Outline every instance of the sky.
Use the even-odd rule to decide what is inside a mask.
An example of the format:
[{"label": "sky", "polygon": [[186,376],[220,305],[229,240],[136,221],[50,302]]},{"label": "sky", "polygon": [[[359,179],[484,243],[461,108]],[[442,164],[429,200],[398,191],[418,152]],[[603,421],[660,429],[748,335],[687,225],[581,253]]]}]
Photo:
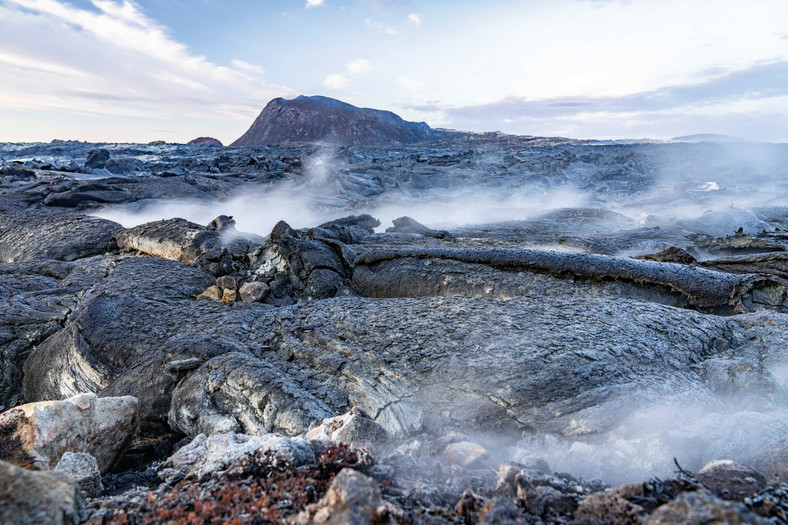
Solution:
[{"label": "sky", "polygon": [[331,96],[358,106],[390,110],[409,120],[424,121],[433,127],[579,138],[668,138],[699,133],[720,133],[752,140],[788,142],[788,0],[505,0],[482,2],[474,0],[140,0],[0,0],[0,141],[47,141],[59,139],[117,142],[186,141],[199,136],[212,136],[227,144],[242,135],[270,99],[302,94]]}]

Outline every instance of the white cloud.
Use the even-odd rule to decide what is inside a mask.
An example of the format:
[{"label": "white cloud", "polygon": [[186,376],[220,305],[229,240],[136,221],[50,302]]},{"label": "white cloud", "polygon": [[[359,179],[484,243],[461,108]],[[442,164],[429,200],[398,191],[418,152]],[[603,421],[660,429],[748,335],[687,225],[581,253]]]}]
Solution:
[{"label": "white cloud", "polygon": [[422,21],[420,15],[419,15],[415,13],[410,13],[407,18],[410,24],[418,26],[421,25]]},{"label": "white cloud", "polygon": [[348,85],[349,81],[348,77],[342,74],[331,74],[327,76],[323,82],[323,85],[331,89],[339,90],[344,88]]},{"label": "white cloud", "polygon": [[363,59],[358,59],[346,65],[348,72],[354,75],[358,75],[367,72],[370,68],[370,64],[369,60]]},{"label": "white cloud", "polygon": [[241,60],[235,59],[230,62],[235,68],[251,73],[259,75],[263,75],[266,71],[261,67]]},{"label": "white cloud", "polygon": [[346,65],[346,73],[337,73],[328,75],[323,82],[323,86],[333,89],[338,90],[346,88],[349,85],[351,78],[355,78],[363,75],[371,69],[371,64],[369,60],[365,59],[356,59]]},{"label": "white cloud", "polygon": [[391,35],[398,34],[395,30],[388,26],[374,21],[368,18],[365,21],[366,28],[367,27],[374,30],[380,33]]},{"label": "white cloud", "polygon": [[400,85],[406,89],[410,91],[418,91],[423,87],[423,83],[419,81],[413,79],[407,76],[400,76],[397,80]]},{"label": "white cloud", "polygon": [[[186,46],[172,37],[167,28],[146,16],[133,1],[93,0],[93,7],[83,8],[58,0],[4,0],[0,5],[0,25],[4,28],[0,43],[0,108],[24,108],[30,121],[56,119],[61,128],[71,130],[73,138],[99,138],[99,129],[86,129],[91,125],[101,126],[105,141],[119,135],[129,139],[147,140],[152,129],[161,128],[164,120],[167,127],[182,126],[178,132],[184,139],[195,133],[193,123],[184,123],[190,115],[197,116],[219,136],[224,128],[230,134],[219,137],[225,141],[236,139],[250,119],[272,97],[295,94],[290,89],[261,83],[253,74],[262,74],[260,67],[234,60],[232,68],[218,65],[190,52]],[[0,124],[0,140],[11,140],[12,129]],[[51,112],[54,108],[60,111],[54,118]],[[122,117],[124,129],[117,123]],[[131,135],[131,128],[139,135]]]},{"label": "white cloud", "polygon": [[306,0],[306,3],[305,8],[308,8],[321,6],[324,2],[324,0]]}]

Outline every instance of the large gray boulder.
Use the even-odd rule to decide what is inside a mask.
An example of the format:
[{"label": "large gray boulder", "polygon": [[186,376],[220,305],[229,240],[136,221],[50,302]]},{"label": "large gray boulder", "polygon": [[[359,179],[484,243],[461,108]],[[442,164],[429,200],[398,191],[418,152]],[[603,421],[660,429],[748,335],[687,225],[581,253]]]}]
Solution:
[{"label": "large gray boulder", "polygon": [[13,525],[70,524],[77,525],[80,517],[80,504],[79,491],[76,484],[63,475],[47,472],[30,471],[0,460],[0,522]]},{"label": "large gray boulder", "polygon": [[129,396],[116,398],[99,398],[93,393],[78,395],[62,401],[44,401],[23,405],[0,414],[0,455],[10,460],[21,459],[20,466],[42,470],[54,469],[65,452],[85,452],[95,457],[100,471],[105,475],[115,465],[128,446],[136,430],[137,399]]}]

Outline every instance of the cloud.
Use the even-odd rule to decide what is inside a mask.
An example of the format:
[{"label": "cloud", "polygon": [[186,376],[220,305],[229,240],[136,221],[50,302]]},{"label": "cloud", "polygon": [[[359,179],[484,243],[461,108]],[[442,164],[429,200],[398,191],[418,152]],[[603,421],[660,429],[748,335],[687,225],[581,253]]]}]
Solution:
[{"label": "cloud", "polygon": [[323,81],[323,85],[328,88],[338,90],[346,88],[349,85],[351,78],[356,78],[363,75],[371,69],[371,64],[369,60],[365,59],[358,59],[346,64],[345,73],[337,73],[328,75]]},{"label": "cloud", "polygon": [[[569,135],[590,137],[601,136],[603,127],[622,136],[633,136],[626,129],[640,128],[653,131],[669,126],[672,131],[665,131],[670,137],[697,126],[718,126],[704,128],[711,132],[729,132],[734,128],[741,127],[751,131],[750,136],[766,140],[771,136],[784,140],[788,139],[788,68],[788,60],[763,64],[754,64],[749,67],[725,73],[700,83],[676,85],[622,96],[594,97],[581,96],[544,99],[529,99],[521,97],[508,97],[490,104],[449,107],[434,103],[407,106],[407,109],[433,114],[441,114],[442,120],[452,127],[483,130],[502,129],[518,132],[525,130],[545,129],[562,130]],[[759,132],[757,128],[760,120],[765,128]],[[405,87],[406,83],[401,77],[398,82]]]},{"label": "cloud", "polygon": [[323,5],[324,1],[325,0],[306,0],[306,3],[305,8],[309,8],[316,7]]},{"label": "cloud", "polygon": [[348,72],[354,75],[359,75],[366,72],[370,70],[370,64],[369,60],[363,59],[358,59],[346,65]]},{"label": "cloud", "polygon": [[[525,118],[535,116],[565,116],[593,112],[632,112],[659,111],[730,102],[745,99],[761,99],[788,95],[788,60],[766,64],[759,64],[743,69],[726,73],[701,83],[669,86],[655,90],[622,96],[604,97],[567,97],[533,100],[517,97],[511,97],[489,104],[448,109],[449,113],[470,117],[488,115]],[[438,109],[430,105],[429,110]]]},{"label": "cloud", "polygon": [[[187,46],[172,37],[168,29],[146,15],[135,2],[127,1],[94,0],[91,7],[81,8],[72,3],[54,0],[4,0],[0,5],[0,26],[4,27],[0,44],[0,111],[23,108],[28,112],[24,118],[46,120],[54,109],[64,128],[78,130],[86,128],[86,114],[105,129],[115,130],[110,117],[132,117],[162,121],[182,122],[191,116],[198,116],[216,128],[229,129],[249,120],[272,97],[295,94],[291,89],[260,82],[261,68],[236,59],[231,67],[221,66],[190,52]],[[123,123],[130,129],[152,129],[162,126],[140,120]],[[183,124],[182,132],[186,138],[193,133],[192,127]],[[10,140],[7,130],[2,137]]]},{"label": "cloud", "polygon": [[407,18],[410,24],[418,26],[421,25],[422,21],[420,15],[419,15],[415,13],[410,13]]},{"label": "cloud", "polygon": [[397,80],[400,85],[406,89],[410,91],[417,91],[423,87],[423,83],[406,76],[400,76]]},{"label": "cloud", "polygon": [[265,72],[265,70],[259,66],[251,64],[241,60],[235,59],[230,62],[235,68],[251,73],[259,75],[263,75]]},{"label": "cloud", "polygon": [[329,74],[324,80],[322,84],[326,87],[331,89],[338,90],[345,88],[349,82],[349,78],[342,74]]},{"label": "cloud", "polygon": [[374,30],[380,33],[390,35],[396,35],[397,33],[395,30],[388,26],[374,21],[368,18],[365,21],[366,28],[367,27]]}]

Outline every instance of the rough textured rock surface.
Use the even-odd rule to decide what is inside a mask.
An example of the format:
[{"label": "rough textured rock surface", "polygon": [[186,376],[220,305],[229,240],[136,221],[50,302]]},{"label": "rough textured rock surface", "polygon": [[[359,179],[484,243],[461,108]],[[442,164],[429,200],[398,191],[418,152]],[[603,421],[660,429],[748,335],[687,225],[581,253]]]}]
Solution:
[{"label": "rough textured rock surface", "polygon": [[188,477],[200,477],[226,469],[240,458],[253,455],[256,451],[262,454],[270,453],[283,458],[295,466],[301,466],[315,462],[315,455],[309,442],[302,437],[290,438],[272,434],[252,436],[230,432],[218,432],[207,437],[204,433],[197,435],[191,442],[180,449],[158,468],[158,476],[169,483]]},{"label": "rough textured rock surface", "polygon": [[352,469],[343,469],[335,478],[325,496],[317,503],[296,518],[294,523],[301,524],[319,525],[328,524],[366,525],[371,522],[380,501],[380,491],[376,484],[373,480],[361,473]]},{"label": "rough textured rock surface", "polygon": [[0,522],[17,525],[36,525],[49,524],[77,525],[80,517],[80,502],[78,489],[75,483],[54,473],[30,471],[0,460]]},{"label": "rough textured rock surface", "polygon": [[97,461],[92,455],[81,452],[65,452],[53,470],[60,472],[66,475],[77,483],[80,489],[89,497],[95,497],[100,495],[104,490],[101,479],[101,474],[99,470]]},{"label": "rough textured rock surface", "polygon": [[306,438],[310,440],[316,448],[327,449],[330,445],[343,443],[352,447],[362,447],[373,448],[387,438],[385,430],[362,410],[355,407],[345,414],[324,420],[317,424],[306,433]]},{"label": "rough textured rock surface", "polygon": [[666,525],[670,524],[693,525],[712,523],[724,523],[734,525],[748,523],[767,523],[767,521],[755,515],[745,513],[741,507],[735,503],[722,500],[714,496],[711,492],[704,490],[681,493],[676,499],[657,508],[645,522],[649,525]]},{"label": "rough textured rock surface", "polygon": [[708,463],[697,473],[697,480],[719,497],[741,501],[745,498],[752,497],[766,486],[766,480],[763,475],[748,466],[739,464],[729,460],[721,460]]},{"label": "rough textured rock surface", "polygon": [[21,465],[44,470],[54,469],[65,452],[85,452],[95,457],[101,472],[106,475],[125,451],[136,429],[137,399],[129,396],[120,398],[98,398],[92,393],[78,395],[62,401],[45,401],[23,405],[0,414],[0,426],[3,430],[0,444],[5,458],[13,460],[13,454],[8,450],[18,447],[22,451],[16,452],[30,459]]},{"label": "rough textured rock surface", "polygon": [[317,397],[299,385],[297,381],[271,363],[240,352],[230,352],[207,361],[174,390],[169,415],[170,426],[192,436],[200,433],[209,434],[219,431],[233,431],[256,435],[277,432],[294,435],[304,432],[312,422],[328,416],[331,412],[328,406]]},{"label": "rough textured rock surface", "polygon": [[330,98],[319,96],[300,96],[292,100],[277,98],[269,102],[246,133],[234,142],[231,146],[260,146],[282,144],[325,142],[329,144],[379,146],[405,144],[421,142],[433,137],[437,137],[438,132],[433,132],[427,124],[407,122],[391,112],[356,107]]},{"label": "rough textured rock surface", "polygon": [[[713,459],[730,458],[767,478],[788,473],[788,399],[785,389],[785,254],[788,248],[784,145],[636,144],[441,132],[437,142],[377,148],[316,145],[254,148],[167,144],[0,144],[0,224],[0,251],[21,262],[0,262],[0,411],[36,400],[50,401],[89,391],[105,398],[132,395],[139,399],[138,430],[118,472],[103,478],[107,492],[90,507],[106,519],[121,509],[178,521],[194,501],[231,502],[212,514],[226,520],[250,509],[291,517],[321,497],[338,469],[350,466],[374,477],[384,490],[376,521],[449,523],[500,520],[565,523],[580,517],[603,487],[594,477],[616,484],[648,480],[595,498],[620,519],[648,520],[658,507],[677,501],[677,496],[704,488],[682,470],[677,481],[673,459],[694,472]],[[183,437],[226,428],[262,439],[271,432],[299,436],[323,420],[322,436],[346,432],[335,424],[356,406],[388,434],[373,463],[364,449],[333,445],[303,468],[257,453],[204,479],[171,480],[183,490],[160,489],[150,461],[167,458]],[[728,497],[742,518],[750,511],[770,520],[788,520],[788,485],[775,481],[763,485],[755,474],[714,470],[712,507]],[[268,287],[261,302],[195,300],[219,278]],[[476,442],[491,456],[481,464],[452,464],[442,455],[448,446]],[[388,219],[408,213],[426,225],[419,233],[373,231],[380,225],[370,210]],[[77,209],[126,222],[165,220],[119,231],[113,222],[85,231],[89,219]],[[173,198],[185,213],[208,207],[216,220],[160,216]],[[265,210],[251,228],[270,237],[238,237],[233,223],[251,224],[249,210]],[[6,459],[33,466],[35,457],[18,444],[0,450]],[[283,203],[302,229],[273,223]],[[120,251],[107,232],[135,237]],[[511,466],[498,481],[491,467],[501,461]],[[251,485],[271,498],[244,500]],[[705,211],[694,217],[675,217],[687,207]],[[202,457],[198,440],[183,459]],[[218,300],[230,286],[216,286],[211,297]],[[466,221],[443,236],[433,232]],[[90,151],[103,152],[86,166]],[[760,201],[770,206],[736,208]]]},{"label": "rough textured rock surface", "polygon": [[[525,251],[505,250],[445,250],[404,250],[392,251],[376,250],[361,255],[355,261],[356,267],[364,270],[354,272],[354,284],[368,295],[380,297],[394,297],[449,294],[507,296],[527,293],[528,284],[526,279],[517,287],[505,282],[496,287],[494,282],[480,288],[472,279],[475,272],[487,275],[487,271],[478,272],[478,267],[464,266],[453,271],[460,275],[455,286],[445,277],[446,267],[435,262],[447,260],[487,266],[512,272],[527,272],[544,273],[555,276],[569,276],[594,282],[619,281],[645,288],[654,288],[666,295],[678,296],[684,305],[701,309],[718,309],[730,311],[737,307],[751,312],[755,307],[771,307],[779,311],[788,311],[788,282],[778,278],[773,279],[752,274],[737,276],[677,264],[653,262],[586,254],[570,254],[557,252],[530,250]],[[376,273],[372,267],[378,263],[404,259],[426,260],[433,264],[397,267],[394,263],[385,265]],[[404,276],[408,271],[410,279]]]},{"label": "rough textured rock surface", "polygon": [[104,219],[56,212],[42,214],[17,213],[0,216],[0,263],[48,259],[52,260],[71,261],[90,256],[103,254],[110,249],[113,242],[113,236],[122,229],[121,225]]},{"label": "rough textured rock surface", "polygon": [[5,263],[0,265],[0,293],[9,300],[0,302],[0,377],[0,411],[24,402],[21,390],[24,363],[34,346],[61,329],[72,309],[76,307],[82,294],[100,279],[104,278],[111,263],[108,259],[91,259],[75,263],[44,261],[17,263]]}]

